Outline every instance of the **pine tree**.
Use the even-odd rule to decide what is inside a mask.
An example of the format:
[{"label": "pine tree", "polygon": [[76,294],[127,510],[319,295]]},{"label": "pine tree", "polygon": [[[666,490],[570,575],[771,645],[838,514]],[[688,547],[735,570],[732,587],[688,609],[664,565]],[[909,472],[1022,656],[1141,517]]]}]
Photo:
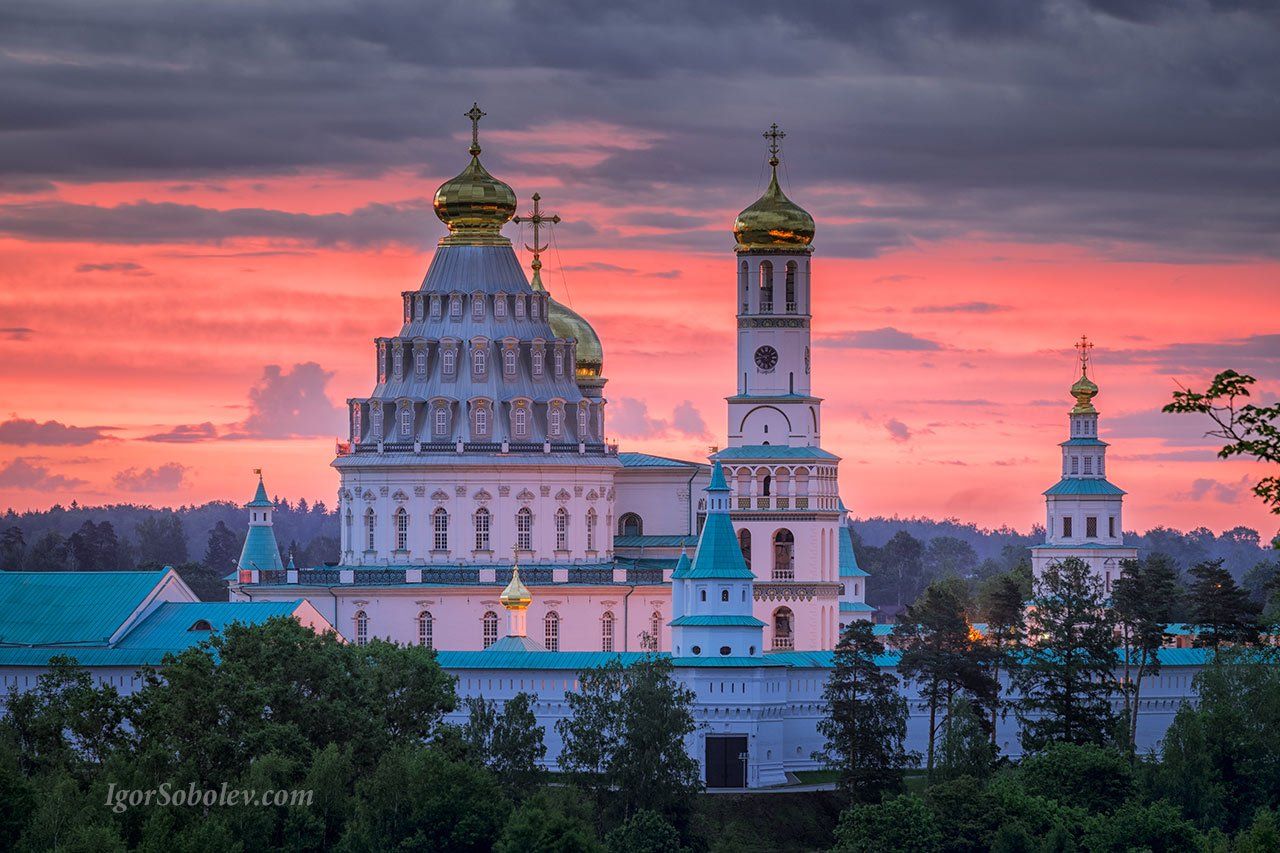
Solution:
[{"label": "pine tree", "polygon": [[979,592],[979,611],[986,625],[986,638],[993,652],[992,675],[997,693],[991,707],[990,736],[995,744],[998,719],[1001,712],[1000,689],[1000,674],[1011,664],[1025,636],[1025,606],[1026,596],[1020,576],[1011,571],[992,576],[984,583]]},{"label": "pine tree", "polygon": [[135,533],[138,545],[138,564],[165,565],[178,565],[187,561],[188,553],[186,538],[181,519],[177,514],[170,510],[148,517],[135,527]]},{"label": "pine tree", "polygon": [[17,526],[10,526],[0,533],[0,571],[7,570],[14,571],[21,568],[26,551],[26,542],[21,528]]},{"label": "pine tree", "polygon": [[919,756],[904,749],[909,709],[899,690],[899,679],[890,672],[881,669],[876,659],[884,653],[884,646],[875,637],[870,622],[855,620],[845,629],[834,652],[834,667],[824,690],[827,712],[817,726],[825,739],[824,750],[813,756],[840,772],[840,790],[856,802],[879,802],[883,794],[902,789],[902,770],[916,762]]},{"label": "pine tree", "polygon": [[1126,720],[1128,731],[1128,750],[1132,758],[1136,745],[1136,730],[1142,680],[1145,676],[1158,674],[1160,669],[1159,651],[1165,640],[1165,628],[1170,620],[1179,592],[1176,569],[1165,555],[1153,554],[1144,561],[1127,560],[1122,563],[1120,576],[1113,585],[1112,594],[1113,611],[1120,633]]},{"label": "pine tree", "polygon": [[1035,586],[1031,632],[1032,638],[1013,677],[1020,694],[1018,713],[1022,727],[1021,742],[1026,751],[1035,752],[1054,742],[1103,744],[1112,737],[1115,721],[1109,698],[1115,687],[1115,669],[1118,662],[1114,641],[1114,623],[1105,603],[1101,582],[1084,562],[1074,557],[1048,564]]},{"label": "pine tree", "polygon": [[1195,645],[1217,648],[1223,643],[1257,643],[1259,634],[1258,614],[1260,609],[1250,599],[1247,591],[1239,587],[1229,571],[1223,567],[1222,559],[1201,562],[1190,569],[1190,573],[1195,579],[1189,592],[1192,606],[1191,624],[1197,629]]},{"label": "pine tree", "polygon": [[50,531],[35,542],[27,555],[25,562],[25,568],[29,571],[64,571],[70,568],[71,555],[66,539],[55,531]]},{"label": "pine tree", "polygon": [[939,730],[944,725],[950,730],[951,720],[948,710],[959,695],[967,696],[984,709],[994,705],[998,688],[991,674],[994,656],[989,646],[976,641],[966,616],[967,596],[962,581],[953,578],[934,581],[908,609],[895,635],[903,648],[898,670],[902,676],[917,683],[922,695],[921,707],[929,711],[929,724],[926,768],[932,777],[935,760],[935,748]]},{"label": "pine tree", "polygon": [[224,522],[218,521],[215,526],[210,532],[205,555],[203,561],[204,565],[221,576],[229,573],[234,569],[239,556],[241,545],[239,537],[228,528]]}]

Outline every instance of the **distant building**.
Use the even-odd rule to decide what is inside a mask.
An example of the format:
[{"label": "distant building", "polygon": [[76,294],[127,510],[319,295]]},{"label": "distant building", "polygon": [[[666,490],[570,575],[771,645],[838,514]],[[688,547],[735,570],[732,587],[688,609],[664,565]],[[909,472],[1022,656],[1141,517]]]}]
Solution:
[{"label": "distant building", "polygon": [[1069,413],[1069,437],[1062,444],[1062,475],[1060,481],[1046,491],[1046,539],[1044,544],[1031,548],[1033,573],[1038,579],[1049,564],[1071,557],[1078,558],[1088,564],[1109,594],[1113,583],[1119,577],[1121,561],[1137,558],[1137,548],[1124,546],[1122,510],[1124,491],[1107,480],[1106,459],[1107,443],[1098,438],[1098,412],[1092,401],[1100,389],[1088,376],[1090,343],[1083,336],[1077,347],[1080,352],[1080,378],[1071,386],[1070,393],[1077,401]]}]

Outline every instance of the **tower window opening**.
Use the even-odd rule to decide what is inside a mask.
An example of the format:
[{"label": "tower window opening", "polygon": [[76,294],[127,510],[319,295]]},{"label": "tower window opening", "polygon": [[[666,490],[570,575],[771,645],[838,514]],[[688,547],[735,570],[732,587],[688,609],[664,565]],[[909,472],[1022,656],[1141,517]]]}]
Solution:
[{"label": "tower window opening", "polygon": [[793,613],[788,607],[780,607],[773,614],[773,637],[772,646],[774,650],[794,649],[794,636]]},{"label": "tower window opening", "polygon": [[637,514],[633,512],[629,512],[623,514],[619,520],[619,535],[624,536],[638,536],[643,535],[643,523],[641,517]]},{"label": "tower window opening", "polygon": [[1088,455],[1083,457],[1083,473],[1087,475],[1093,473],[1093,457]]},{"label": "tower window opening", "polygon": [[449,521],[448,512],[442,507],[437,507],[433,512],[432,516],[433,526],[433,549],[437,551],[448,551],[448,535]]},{"label": "tower window opening", "polygon": [[795,261],[788,261],[785,268],[785,287],[786,313],[797,313],[796,280],[797,265]]},{"label": "tower window opening", "polygon": [[729,591],[727,588],[721,590],[721,602],[727,603],[729,600]]},{"label": "tower window opening", "polygon": [[1086,530],[1085,532],[1086,538],[1097,538],[1097,517],[1089,516],[1085,518],[1086,524]]},{"label": "tower window opening", "polygon": [[748,568],[751,566],[751,534],[749,529],[744,528],[738,531],[738,542],[741,553]]},{"label": "tower window opening", "polygon": [[560,507],[555,514],[556,550],[567,550],[568,511],[564,507]]},{"label": "tower window opening", "polygon": [[1108,537],[1116,537],[1116,520],[1114,516],[1108,518]]},{"label": "tower window opening", "polygon": [[544,644],[549,651],[559,651],[560,621],[560,617],[556,611],[549,611],[544,618]]},{"label": "tower window opening", "polygon": [[601,622],[601,650],[605,652],[610,652],[614,651],[614,637],[615,617],[611,611],[606,611],[602,617]]},{"label": "tower window opening", "polygon": [[491,546],[490,532],[491,528],[491,518],[489,510],[483,506],[476,510],[473,518],[475,539],[475,550],[480,551],[491,551]]},{"label": "tower window opening", "polygon": [[1079,474],[1080,460],[1078,456],[1072,454],[1070,462],[1070,474]]},{"label": "tower window opening", "polygon": [[766,260],[761,262],[759,269],[760,305],[759,309],[760,313],[773,313],[773,267],[772,262]]},{"label": "tower window opening", "polygon": [[794,536],[789,529],[781,528],[773,536],[774,555],[773,579],[778,580],[794,580]]},{"label": "tower window opening", "polygon": [[373,508],[371,507],[366,510],[365,515],[366,550],[372,552],[375,548],[376,514]]},{"label": "tower window opening", "polygon": [[431,613],[424,610],[418,615],[418,644],[427,648],[433,648],[433,617]]},{"label": "tower window opening", "polygon": [[399,507],[395,512],[396,532],[396,551],[407,551],[408,534],[409,526],[409,518],[407,510],[403,507]]},{"label": "tower window opening", "polygon": [[1068,538],[1072,536],[1072,517],[1067,516],[1062,519],[1062,526],[1063,536]]},{"label": "tower window opening", "polygon": [[367,644],[368,640],[368,618],[365,612],[363,610],[357,611],[354,616],[356,645],[363,646]]},{"label": "tower window opening", "polygon": [[483,648],[487,648],[497,641],[498,627],[498,619],[497,614],[493,611],[486,611],[482,618],[482,640]]},{"label": "tower window opening", "polygon": [[772,479],[771,475],[766,474],[763,479],[762,486],[764,496],[771,496]]},{"label": "tower window opening", "polygon": [[532,511],[527,507],[523,507],[516,513],[517,550],[532,551],[532,522],[533,518]]}]

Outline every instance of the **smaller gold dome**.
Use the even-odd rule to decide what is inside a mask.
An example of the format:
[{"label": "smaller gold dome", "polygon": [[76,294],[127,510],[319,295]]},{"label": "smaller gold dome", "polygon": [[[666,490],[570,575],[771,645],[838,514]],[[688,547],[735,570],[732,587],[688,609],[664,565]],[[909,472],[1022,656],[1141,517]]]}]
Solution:
[{"label": "smaller gold dome", "polygon": [[[600,337],[586,319],[571,309],[549,296],[548,320],[553,333],[559,339],[573,338],[576,342],[575,374],[580,378],[599,378],[603,371],[603,349]],[[540,276],[540,262],[535,266],[531,287],[536,291],[546,291]]]},{"label": "smaller gold dome", "polygon": [[1083,372],[1081,377],[1070,387],[1070,393],[1076,398],[1076,405],[1072,408],[1071,413],[1078,414],[1097,413],[1092,403],[1092,399],[1098,392],[1098,386],[1088,378]]},{"label": "smaller gold dome", "polygon": [[509,583],[500,595],[499,601],[502,606],[509,610],[522,610],[527,608],[532,602],[531,594],[527,587],[520,581],[518,565],[513,565],[512,577]]},{"label": "smaller gold dome", "polygon": [[481,148],[478,142],[478,122],[485,114],[474,104],[467,116],[472,122],[471,162],[460,174],[440,185],[435,194],[433,205],[436,215],[448,228],[450,233],[440,241],[440,245],[509,245],[509,240],[501,235],[501,229],[516,213],[516,197],[510,186],[494,177],[484,168],[479,159]]},{"label": "smaller gold dome", "polygon": [[793,202],[782,192],[777,179],[778,158],[774,156],[770,158],[771,174],[769,185],[761,198],[742,211],[735,220],[733,230],[738,252],[777,250],[808,251],[815,233],[815,224],[811,215]]}]

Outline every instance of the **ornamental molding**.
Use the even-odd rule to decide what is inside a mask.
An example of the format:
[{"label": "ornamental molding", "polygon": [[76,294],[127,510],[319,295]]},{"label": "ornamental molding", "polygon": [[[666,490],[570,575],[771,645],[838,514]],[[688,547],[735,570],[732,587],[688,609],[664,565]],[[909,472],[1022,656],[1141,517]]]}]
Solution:
[{"label": "ornamental molding", "polygon": [[586,494],[586,499],[589,501],[594,501],[598,500],[599,496],[596,490],[593,489]]},{"label": "ornamental molding", "polygon": [[490,492],[482,488],[473,495],[473,497],[476,501],[485,502],[492,500],[492,496]]},{"label": "ornamental molding", "polygon": [[408,496],[403,490],[397,489],[397,491],[392,495],[392,499],[399,502],[408,501]]},{"label": "ornamental molding", "polygon": [[753,317],[749,318],[738,318],[738,328],[808,328],[808,320],[804,318],[772,318]]},{"label": "ornamental molding", "polygon": [[526,502],[534,500],[535,497],[533,493],[526,488],[521,490],[516,496],[517,500]]},{"label": "ornamental molding", "polygon": [[365,490],[361,497],[365,500],[370,502],[374,501],[376,496],[374,494],[371,490]]},{"label": "ornamental molding", "polygon": [[509,497],[510,493],[510,485],[499,485],[499,497]]},{"label": "ornamental molding", "polygon": [[414,488],[414,493],[416,497],[424,497],[426,493],[426,487],[423,485],[416,485]]},{"label": "ornamental molding", "polygon": [[555,496],[556,500],[562,502],[570,500],[571,496],[568,491],[562,488]]},{"label": "ornamental molding", "polygon": [[551,493],[551,487],[548,485],[541,485],[540,488],[540,493],[542,497],[549,497]]},{"label": "ornamental molding", "polygon": [[379,493],[384,497],[388,495],[390,490],[389,491],[389,486],[384,485],[379,488]]},{"label": "ornamental molding", "polygon": [[464,497],[466,493],[466,488],[462,485],[455,486],[455,495],[459,497]]},{"label": "ornamental molding", "polygon": [[446,501],[450,498],[448,495],[443,489],[438,489],[430,495],[434,501]]},{"label": "ornamental molding", "polygon": [[582,485],[576,485],[574,488],[574,495],[578,497],[582,497],[584,489]]},{"label": "ornamental molding", "polygon": [[811,601],[817,599],[835,599],[839,597],[840,584],[827,582],[809,583],[781,582],[764,583],[758,582],[754,585],[753,598],[758,601]]}]

